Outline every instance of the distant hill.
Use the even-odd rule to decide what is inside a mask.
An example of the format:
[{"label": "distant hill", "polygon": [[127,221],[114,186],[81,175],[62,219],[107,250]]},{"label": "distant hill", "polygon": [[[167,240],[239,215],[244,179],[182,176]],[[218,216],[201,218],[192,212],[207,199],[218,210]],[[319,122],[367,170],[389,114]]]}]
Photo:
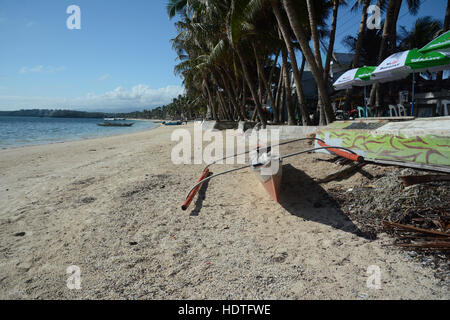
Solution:
[{"label": "distant hill", "polygon": [[104,118],[110,116],[109,114],[97,112],[88,112],[69,110],[59,110],[37,109],[33,109],[29,110],[9,111],[0,111],[0,116],[13,116],[36,117],[43,117],[64,118]]}]

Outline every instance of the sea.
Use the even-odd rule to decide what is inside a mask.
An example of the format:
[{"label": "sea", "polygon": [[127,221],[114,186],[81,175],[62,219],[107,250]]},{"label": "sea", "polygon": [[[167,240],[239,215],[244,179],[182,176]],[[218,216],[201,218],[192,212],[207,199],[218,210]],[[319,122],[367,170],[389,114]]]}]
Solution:
[{"label": "sea", "polygon": [[0,116],[0,149],[5,149],[33,145],[37,145],[86,139],[106,136],[117,135],[151,129],[159,126],[159,124],[149,121],[120,121],[125,123],[134,122],[134,125],[130,127],[103,127],[96,125],[105,121],[103,119],[83,118],[57,118],[35,117],[22,117]]}]

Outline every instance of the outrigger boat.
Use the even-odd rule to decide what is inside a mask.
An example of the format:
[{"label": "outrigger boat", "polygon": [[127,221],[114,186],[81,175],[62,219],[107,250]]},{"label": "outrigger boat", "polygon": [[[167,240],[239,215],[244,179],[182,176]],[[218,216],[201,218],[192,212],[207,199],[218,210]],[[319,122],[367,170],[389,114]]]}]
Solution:
[{"label": "outrigger boat", "polygon": [[130,127],[134,125],[134,123],[122,123],[110,122],[106,121],[102,124],[97,124],[98,126],[109,127]]},{"label": "outrigger boat", "polygon": [[282,174],[282,159],[278,156],[272,153],[271,148],[260,150],[258,148],[256,153],[250,159],[249,163],[251,167],[257,178],[262,184],[271,197],[277,202],[279,202],[279,196],[281,188]]},{"label": "outrigger boat", "polygon": [[163,123],[163,125],[168,126],[176,126],[181,125],[184,123],[181,121],[173,121],[171,122],[167,122]]},{"label": "outrigger boat", "polygon": [[[251,154],[248,166],[236,168],[215,174],[211,175],[209,167],[221,161],[231,158],[227,157],[214,162],[208,165],[204,170],[200,178],[194,186],[190,190],[182,206],[182,210],[187,210],[189,206],[203,184],[207,181],[219,176],[245,169],[251,168],[268,193],[276,202],[280,202],[280,194],[282,179],[282,163],[284,159],[303,154],[320,150],[327,150],[331,153],[350,160],[361,163],[365,161],[363,157],[349,149],[341,147],[327,146],[323,140],[316,138],[304,138],[282,143],[268,148],[261,148],[232,156],[233,157],[245,154]],[[282,157],[272,152],[273,148],[279,146],[301,141],[306,141],[308,140],[316,140],[320,146],[316,148],[301,151],[287,155]]]}]

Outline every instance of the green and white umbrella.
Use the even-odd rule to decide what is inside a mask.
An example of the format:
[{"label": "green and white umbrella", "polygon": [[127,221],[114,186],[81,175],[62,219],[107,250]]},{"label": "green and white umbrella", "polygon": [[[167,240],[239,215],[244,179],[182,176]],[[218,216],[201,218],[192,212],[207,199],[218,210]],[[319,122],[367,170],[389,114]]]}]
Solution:
[{"label": "green and white umbrella", "polygon": [[370,66],[363,66],[365,67],[357,68],[353,69],[346,72],[340,77],[338,79],[332,86],[337,90],[349,89],[354,86],[364,87],[364,101],[365,117],[367,117],[366,88],[367,86],[372,84],[377,81],[372,80],[372,75],[376,67]]},{"label": "green and white umbrella", "polygon": [[371,76],[376,67],[366,66],[365,67],[357,68],[348,71],[341,75],[338,79],[333,85],[335,90],[339,90],[348,89],[354,86],[365,86],[375,83],[371,80]]},{"label": "green and white umbrella", "polygon": [[405,78],[411,73],[426,72],[426,71],[433,72],[444,71],[442,70],[450,69],[450,57],[440,52],[434,51],[424,54],[420,53],[418,49],[414,49],[393,54],[382,62],[375,70],[372,75],[373,79],[380,82],[390,80]]},{"label": "green and white umbrella", "polygon": [[413,73],[412,98],[412,105],[411,114],[413,115],[414,111],[415,81],[415,73],[426,72],[437,72],[450,69],[450,57],[443,53],[437,51],[433,51],[423,54],[416,49],[406,51],[393,54],[381,63],[375,70],[372,75],[373,80],[381,82],[386,82],[406,78],[409,74]]},{"label": "green and white umbrella", "polygon": [[437,51],[443,53],[447,55],[450,55],[450,31],[448,31],[435,39],[418,51],[422,53],[428,53],[433,51]]}]

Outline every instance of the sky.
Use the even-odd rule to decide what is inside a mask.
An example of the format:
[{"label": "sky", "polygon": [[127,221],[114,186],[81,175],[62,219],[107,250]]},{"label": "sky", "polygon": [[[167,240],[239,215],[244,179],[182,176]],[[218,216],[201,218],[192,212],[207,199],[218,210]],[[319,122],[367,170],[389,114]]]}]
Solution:
[{"label": "sky", "polygon": [[[183,93],[182,80],[174,74],[173,69],[176,63],[176,55],[171,46],[170,40],[176,36],[175,22],[169,20],[166,11],[166,0],[39,0],[0,0],[0,110],[11,110],[35,108],[50,108],[113,112],[131,111],[154,108],[171,102],[173,98]],[[347,52],[341,41],[348,34],[357,34],[361,12],[352,13],[348,6],[340,11],[335,52]],[[432,15],[443,20],[447,0],[426,0],[418,16]],[[66,11],[71,4],[80,7],[80,29],[69,29],[66,22],[73,14]],[[404,8],[400,14],[399,25],[410,27],[416,18],[410,16]]]},{"label": "sky", "polygon": [[[170,39],[175,38],[176,32],[173,21],[169,21],[165,7],[165,0],[115,0],[111,1],[99,0],[0,0],[0,110],[12,110],[31,107],[110,111],[129,109],[153,108],[171,102],[172,98],[183,92],[181,79],[175,76],[173,71],[176,55],[171,46]],[[66,23],[70,15],[66,13],[67,8],[75,3],[81,10],[81,29],[68,29]]]}]

